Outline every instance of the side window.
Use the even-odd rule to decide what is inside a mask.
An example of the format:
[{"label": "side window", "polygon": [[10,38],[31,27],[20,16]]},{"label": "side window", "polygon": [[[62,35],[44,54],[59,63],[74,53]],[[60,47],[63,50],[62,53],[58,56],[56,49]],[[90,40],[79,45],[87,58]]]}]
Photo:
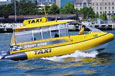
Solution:
[{"label": "side window", "polygon": [[38,40],[43,39],[41,37],[41,33],[40,32],[38,33],[34,33],[34,40]]},{"label": "side window", "polygon": [[27,30],[22,30],[24,31],[18,32],[15,33],[16,39],[16,43],[26,42],[31,41],[32,41],[32,31],[30,30],[31,31]]},{"label": "side window", "polygon": [[46,39],[51,38],[49,27],[43,27],[42,29],[43,39]]},{"label": "side window", "polygon": [[60,36],[67,36],[67,30],[65,29],[60,29]]},{"label": "side window", "polygon": [[41,34],[41,30],[42,29],[38,28],[33,30],[34,38],[33,40],[38,40],[42,39]]},{"label": "side window", "polygon": [[50,38],[50,32],[49,31],[47,32],[43,32],[43,39],[47,39]]},{"label": "side window", "polygon": [[54,26],[52,26],[50,27],[51,33],[52,38],[59,37],[59,33],[58,26],[56,25]]},{"label": "side window", "polygon": [[58,37],[59,37],[59,31],[57,30],[52,30],[51,33],[53,38]]},{"label": "side window", "polygon": [[63,24],[59,25],[60,36],[67,36],[67,28],[66,24]]}]

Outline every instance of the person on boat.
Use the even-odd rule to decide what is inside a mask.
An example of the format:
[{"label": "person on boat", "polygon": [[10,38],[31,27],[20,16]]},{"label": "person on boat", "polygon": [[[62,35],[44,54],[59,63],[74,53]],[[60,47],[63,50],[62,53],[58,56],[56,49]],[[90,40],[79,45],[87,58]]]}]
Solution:
[{"label": "person on boat", "polygon": [[35,40],[37,39],[35,37],[30,40],[36,41]]},{"label": "person on boat", "polygon": [[35,40],[36,40],[35,36],[34,39]]},{"label": "person on boat", "polygon": [[79,32],[79,35],[83,35],[84,33],[84,29],[86,28],[82,27]]},{"label": "person on boat", "polygon": [[56,32],[55,37],[59,37],[59,36]]}]

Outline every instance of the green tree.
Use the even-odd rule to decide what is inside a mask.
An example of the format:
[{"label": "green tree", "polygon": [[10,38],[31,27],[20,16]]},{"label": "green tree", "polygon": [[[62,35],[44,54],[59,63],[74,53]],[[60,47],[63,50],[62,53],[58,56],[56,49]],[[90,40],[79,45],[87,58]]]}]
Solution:
[{"label": "green tree", "polygon": [[75,9],[75,13],[78,14],[80,14],[78,9]]},{"label": "green tree", "polygon": [[87,8],[89,7],[86,7],[82,8],[79,12],[79,14],[84,14],[84,18],[86,19],[89,18],[95,18],[95,14],[92,8],[91,7]]},{"label": "green tree", "polygon": [[63,13],[66,14],[74,14],[75,12],[74,5],[70,2],[69,2],[64,6]]},{"label": "green tree", "polygon": [[48,12],[48,10],[50,7],[46,2],[45,7],[46,12]]},{"label": "green tree", "polygon": [[49,10],[48,8],[48,13],[51,14],[59,14],[60,10],[58,6],[56,4],[52,4],[52,6],[50,6]]},{"label": "green tree", "polygon": [[95,14],[95,18],[99,18],[99,14],[97,14],[99,13]]},{"label": "green tree", "polygon": [[[38,10],[37,5],[36,5],[30,1],[26,0],[21,0],[20,2],[16,2],[17,11],[16,9],[17,13],[17,15],[33,15],[38,14]],[[14,15],[14,1],[13,3],[5,5],[0,5],[0,16],[7,18],[9,15]]]},{"label": "green tree", "polygon": [[8,18],[9,15],[13,15],[13,9],[14,9],[12,5],[14,4],[9,4],[7,5],[0,5],[0,16],[3,17]]},{"label": "green tree", "polygon": [[115,15],[111,15],[111,19],[115,19]]},{"label": "green tree", "polygon": [[6,5],[0,5],[0,17],[5,17],[3,16],[7,13],[5,9],[6,7]]},{"label": "green tree", "polygon": [[102,13],[104,14],[100,15],[100,19],[104,20],[108,20],[107,19],[106,13]]},{"label": "green tree", "polygon": [[95,16],[95,14],[92,8],[91,7],[87,8],[89,9],[87,14],[89,14],[87,16],[91,18],[94,18]]},{"label": "green tree", "polygon": [[37,5],[36,5],[30,1],[23,0],[19,2],[17,6],[18,10],[17,8],[18,14],[19,15],[33,15],[38,14],[38,12]]},{"label": "green tree", "polygon": [[60,14],[64,14],[64,9],[62,8],[60,8]]},{"label": "green tree", "polygon": [[85,20],[88,16],[87,15],[88,11],[88,7],[84,7],[86,8],[82,8],[79,12],[80,14],[84,14],[84,15]]}]

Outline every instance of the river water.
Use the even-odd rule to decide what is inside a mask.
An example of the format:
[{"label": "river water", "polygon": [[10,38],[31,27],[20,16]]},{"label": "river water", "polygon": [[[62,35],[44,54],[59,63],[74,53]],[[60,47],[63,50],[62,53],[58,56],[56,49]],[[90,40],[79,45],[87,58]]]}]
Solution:
[{"label": "river water", "polygon": [[[103,47],[106,49],[98,51],[97,51],[93,49],[92,50],[91,52],[81,52],[78,50],[76,50],[76,52],[70,55],[66,55],[58,57],[45,58],[37,59],[28,60],[20,61],[2,60],[0,60],[0,76],[115,76],[115,40],[114,40],[107,45]],[[12,33],[6,33],[4,34],[0,34],[0,51],[5,51],[9,50],[10,42]],[[107,31],[105,32],[110,32],[115,34],[115,31]]]}]

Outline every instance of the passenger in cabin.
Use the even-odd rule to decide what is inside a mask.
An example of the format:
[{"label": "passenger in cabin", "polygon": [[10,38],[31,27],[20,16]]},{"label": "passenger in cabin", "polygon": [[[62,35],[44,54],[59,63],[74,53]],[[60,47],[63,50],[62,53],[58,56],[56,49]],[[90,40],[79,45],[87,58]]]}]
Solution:
[{"label": "passenger in cabin", "polygon": [[56,33],[55,36],[55,38],[60,36]]},{"label": "passenger in cabin", "polygon": [[36,40],[35,36],[34,39],[35,40]]},{"label": "passenger in cabin", "polygon": [[35,40],[37,39],[35,37],[30,40],[36,41]]}]

